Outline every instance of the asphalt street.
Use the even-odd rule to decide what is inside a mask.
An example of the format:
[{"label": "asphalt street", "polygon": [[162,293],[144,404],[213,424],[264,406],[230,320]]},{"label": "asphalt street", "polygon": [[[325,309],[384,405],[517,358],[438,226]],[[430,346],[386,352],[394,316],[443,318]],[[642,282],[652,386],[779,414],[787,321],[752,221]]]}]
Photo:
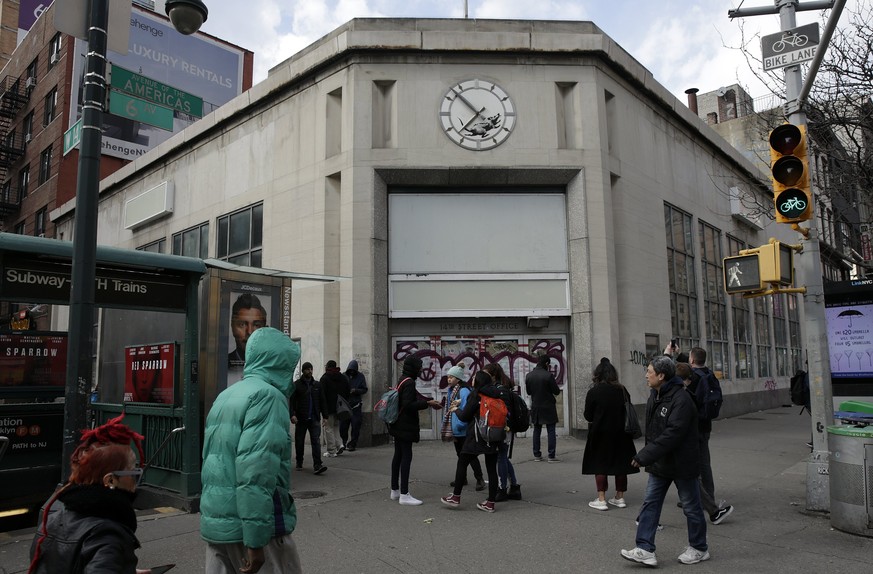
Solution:
[{"label": "asphalt street", "polygon": [[[293,473],[292,482],[299,518],[294,536],[307,574],[459,573],[473,571],[533,571],[547,573],[630,572],[647,568],[621,558],[620,549],[634,547],[635,519],[645,487],[646,473],[630,476],[626,509],[594,510],[586,504],[596,496],[593,477],[580,475],[584,440],[559,436],[558,453],[562,463],[533,462],[529,437],[518,440],[513,458],[524,500],[499,503],[493,515],[478,511],[475,504],[485,496],[465,487],[460,509],[445,508],[438,499],[449,492],[456,459],[453,446],[435,440],[415,445],[410,492],[425,504],[409,508],[389,500],[390,445],[363,449],[325,460],[330,469],[320,477],[307,470]],[[735,506],[735,512],[720,525],[708,525],[711,560],[691,566],[681,565],[676,558],[688,544],[683,513],[676,505],[675,489],[668,494],[661,520],[665,527],[656,540],[660,569],[739,573],[872,572],[873,540],[832,529],[828,515],[805,511],[805,482],[810,418],[796,407],[783,407],[714,422],[711,445],[717,497]],[[205,543],[199,538],[199,516],[167,508],[143,511],[139,518],[140,568],[174,562],[178,573],[203,572]],[[0,534],[0,574],[26,573],[33,528]]]}]

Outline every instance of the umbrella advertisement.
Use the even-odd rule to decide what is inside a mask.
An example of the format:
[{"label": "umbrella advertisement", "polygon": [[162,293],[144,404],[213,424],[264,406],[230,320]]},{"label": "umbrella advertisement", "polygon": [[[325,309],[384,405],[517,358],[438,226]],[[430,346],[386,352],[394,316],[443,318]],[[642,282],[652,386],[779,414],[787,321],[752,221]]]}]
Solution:
[{"label": "umbrella advertisement", "polygon": [[826,316],[832,377],[873,377],[873,304],[858,304],[856,305],[841,305],[826,308]]}]

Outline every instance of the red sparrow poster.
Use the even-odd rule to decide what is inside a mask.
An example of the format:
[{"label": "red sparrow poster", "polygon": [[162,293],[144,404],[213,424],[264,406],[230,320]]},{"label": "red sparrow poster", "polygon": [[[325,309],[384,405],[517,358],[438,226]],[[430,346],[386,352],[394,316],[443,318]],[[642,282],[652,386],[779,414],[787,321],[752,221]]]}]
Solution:
[{"label": "red sparrow poster", "polygon": [[174,342],[161,344],[126,347],[125,358],[125,381],[124,402],[135,402],[172,405],[174,401],[174,391],[176,367],[177,346]]},{"label": "red sparrow poster", "polygon": [[9,332],[0,334],[0,387],[13,387],[24,386],[33,387],[48,386],[63,387],[65,383],[67,348],[67,333]]}]

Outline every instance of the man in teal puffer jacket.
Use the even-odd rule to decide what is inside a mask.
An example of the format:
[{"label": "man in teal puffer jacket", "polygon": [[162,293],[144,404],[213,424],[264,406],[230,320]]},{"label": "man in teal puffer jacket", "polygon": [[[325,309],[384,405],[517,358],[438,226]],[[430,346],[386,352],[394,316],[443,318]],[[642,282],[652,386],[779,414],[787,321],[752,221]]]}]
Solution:
[{"label": "man in teal puffer jacket", "polygon": [[274,328],[265,327],[253,332],[247,344],[243,379],[220,393],[207,416],[204,435],[201,506],[201,536],[207,543],[206,574],[254,573],[259,571],[269,574],[301,572],[299,557],[291,534],[296,526],[296,509],[290,493],[290,465],[292,454],[288,400],[293,391],[293,375],[300,356],[300,346]]}]

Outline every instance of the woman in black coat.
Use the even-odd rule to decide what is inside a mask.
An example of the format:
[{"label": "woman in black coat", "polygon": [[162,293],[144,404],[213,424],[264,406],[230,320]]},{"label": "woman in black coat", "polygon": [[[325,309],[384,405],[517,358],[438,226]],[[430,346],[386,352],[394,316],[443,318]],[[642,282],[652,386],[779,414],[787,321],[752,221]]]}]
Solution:
[{"label": "woman in black coat", "polygon": [[[624,494],[627,488],[627,475],[640,472],[629,463],[637,453],[632,437],[624,432],[625,400],[630,398],[628,392],[618,381],[617,371],[607,358],[602,358],[600,363],[594,370],[593,383],[586,396],[584,416],[589,423],[588,436],[583,457],[582,473],[587,475],[594,474],[598,493],[598,498],[588,503],[590,507],[604,511],[611,505],[621,508],[625,508]],[[615,496],[607,501],[606,495],[609,474],[615,476]]]},{"label": "woman in black coat", "polygon": [[391,467],[391,500],[399,500],[400,505],[419,505],[423,502],[410,495],[408,486],[412,457],[412,445],[420,440],[419,411],[425,409],[429,406],[436,409],[441,408],[441,403],[435,400],[428,400],[418,394],[414,383],[423,368],[421,359],[410,355],[404,360],[398,394],[399,415],[396,421],[388,427],[389,434],[394,438],[395,451]]}]

